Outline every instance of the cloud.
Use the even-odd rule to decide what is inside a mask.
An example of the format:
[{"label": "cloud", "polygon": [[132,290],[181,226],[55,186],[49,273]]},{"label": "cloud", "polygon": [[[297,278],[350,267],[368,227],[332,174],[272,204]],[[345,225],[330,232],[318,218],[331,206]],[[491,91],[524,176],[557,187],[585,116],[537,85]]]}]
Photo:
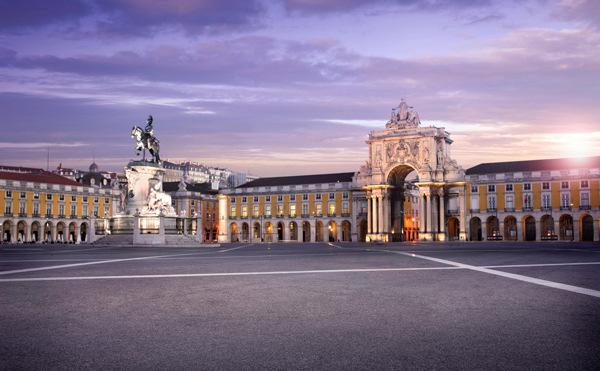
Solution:
[{"label": "cloud", "polygon": [[0,148],[7,149],[35,149],[44,148],[42,149],[51,148],[58,148],[56,147],[65,148],[69,148],[84,147],[89,144],[77,142],[69,143],[70,142],[62,143],[38,142],[23,142],[19,143],[9,142],[0,142]]},{"label": "cloud", "polygon": [[578,21],[595,26],[600,26],[600,2],[596,0],[562,0],[553,12],[553,14],[556,18],[568,21]]},{"label": "cloud", "polygon": [[284,7],[289,13],[304,14],[322,14],[342,12],[346,12],[361,8],[366,8],[380,6],[401,8],[405,10],[426,10],[455,9],[461,9],[485,6],[491,5],[489,0],[283,0]]},{"label": "cloud", "polygon": [[0,0],[0,31],[9,32],[21,32],[57,23],[63,23],[76,22],[83,17],[92,13],[92,7],[88,1],[82,0],[20,0],[16,1],[8,0]]}]

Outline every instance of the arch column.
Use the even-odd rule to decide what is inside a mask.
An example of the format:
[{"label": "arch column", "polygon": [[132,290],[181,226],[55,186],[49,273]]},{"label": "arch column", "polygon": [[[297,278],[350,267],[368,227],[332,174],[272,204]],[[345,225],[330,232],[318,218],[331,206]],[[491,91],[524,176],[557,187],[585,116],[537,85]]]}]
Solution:
[{"label": "arch column", "polygon": [[535,221],[536,227],[536,241],[542,241],[542,222],[541,218],[540,218]]},{"label": "arch column", "polygon": [[379,224],[378,223],[378,201],[376,196],[372,194],[371,199],[372,197],[372,211],[371,209],[372,217],[372,229],[371,233],[373,234],[377,234],[378,232],[378,228]]},{"label": "arch column", "polygon": [[445,226],[445,216],[444,197],[444,193],[443,189],[441,189],[439,195],[439,231],[438,240],[441,241],[445,241],[446,239]]},{"label": "arch column", "polygon": [[425,218],[426,209],[425,211],[426,204],[426,200],[427,196],[424,192],[420,194],[419,206],[420,210],[419,221],[419,228],[420,238],[423,239],[425,238],[425,234],[426,232],[425,228],[425,224],[426,216]]},{"label": "arch column", "polygon": [[384,198],[382,194],[377,195],[378,202],[377,200],[378,208],[378,234],[382,234],[385,233],[384,224]]},{"label": "arch column", "polygon": [[284,241],[289,241],[290,239],[290,222],[288,222],[282,221],[283,226],[284,230],[283,233],[283,237]]},{"label": "arch column", "polygon": [[311,220],[310,222],[309,220],[310,228],[310,242],[316,242],[316,231],[317,233],[316,226],[316,222],[315,220]]},{"label": "arch column", "polygon": [[593,220],[593,241],[599,241],[600,239],[600,217],[599,219]]},{"label": "arch column", "polygon": [[371,218],[372,214],[371,209],[372,211],[372,199],[370,194],[367,194],[367,234],[373,233],[372,232],[372,222]]},{"label": "arch column", "polygon": [[579,218],[573,217],[573,241],[575,241],[577,242],[581,240],[580,219]]}]

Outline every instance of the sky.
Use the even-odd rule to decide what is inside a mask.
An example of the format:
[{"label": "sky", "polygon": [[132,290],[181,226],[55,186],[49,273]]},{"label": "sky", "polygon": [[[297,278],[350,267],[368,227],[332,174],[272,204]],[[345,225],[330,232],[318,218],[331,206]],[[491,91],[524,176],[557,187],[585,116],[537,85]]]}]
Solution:
[{"label": "sky", "polygon": [[167,2],[139,0],[0,0],[0,164],[45,168],[48,152],[50,167],[87,168],[94,159],[102,170],[121,171],[130,159],[137,158],[129,131],[152,113],[163,159],[198,162],[266,176],[355,171],[367,160],[368,147],[365,142],[370,131],[383,129],[392,109],[404,98],[419,114],[423,126],[445,127],[453,139],[452,155],[465,169],[483,162],[600,155],[600,0],[505,0],[186,0]]}]

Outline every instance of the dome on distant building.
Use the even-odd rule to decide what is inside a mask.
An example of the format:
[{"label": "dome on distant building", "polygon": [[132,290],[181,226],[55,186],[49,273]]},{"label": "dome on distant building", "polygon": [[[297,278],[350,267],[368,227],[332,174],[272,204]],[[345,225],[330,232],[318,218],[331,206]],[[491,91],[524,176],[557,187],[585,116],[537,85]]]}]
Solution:
[{"label": "dome on distant building", "polygon": [[92,173],[97,173],[99,169],[98,165],[94,162],[89,166],[89,172]]}]

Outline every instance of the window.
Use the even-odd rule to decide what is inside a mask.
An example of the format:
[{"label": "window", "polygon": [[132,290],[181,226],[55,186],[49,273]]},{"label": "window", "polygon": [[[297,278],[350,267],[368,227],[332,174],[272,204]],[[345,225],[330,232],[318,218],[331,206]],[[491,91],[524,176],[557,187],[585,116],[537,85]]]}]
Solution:
[{"label": "window", "polygon": [[282,202],[283,200],[283,195],[277,195],[277,200],[278,202]]},{"label": "window", "polygon": [[495,195],[491,195],[489,196],[488,197],[488,209],[495,210],[496,208],[496,197]]},{"label": "window", "polygon": [[47,202],[46,205],[46,215],[51,215],[52,213],[52,204],[51,202]]},{"label": "window", "polygon": [[77,196],[73,195],[71,197],[71,202],[76,202],[76,197]]},{"label": "window", "polygon": [[99,216],[98,215],[98,206],[94,206],[94,212],[93,212],[95,217]]},{"label": "window", "polygon": [[19,203],[19,214],[25,214],[25,201],[24,203],[23,201]]},{"label": "window", "polygon": [[[109,198],[107,197],[104,198],[104,203],[107,204],[109,203]],[[192,202],[193,204],[193,201]]]},{"label": "window", "polygon": [[297,205],[294,204],[290,205],[290,215],[291,217],[295,217],[296,215],[296,206]]},{"label": "window", "polygon": [[582,180],[581,183],[581,188],[589,188],[589,185],[588,180]]},{"label": "window", "polygon": [[308,194],[307,195],[306,193],[302,195],[302,199],[303,201],[307,201],[309,199]]},{"label": "window", "polygon": [[545,190],[550,190],[550,183],[548,182],[543,182],[542,185],[542,189]]},{"label": "window", "polygon": [[530,191],[531,189],[531,183],[524,183],[523,185],[523,189],[526,191]]},{"label": "window", "polygon": [[508,209],[513,209],[514,207],[514,196],[512,195],[506,195],[505,200],[507,210]]},{"label": "window", "polygon": [[478,193],[478,186],[476,185],[471,185],[471,193]]},{"label": "window", "polygon": [[290,201],[296,201],[296,196],[297,195],[294,194],[290,195]]},{"label": "window", "polygon": [[88,215],[88,206],[89,205],[85,204],[84,203],[83,208],[82,214],[87,217]]},{"label": "window", "polygon": [[12,198],[12,191],[8,190],[6,192],[6,198]]},{"label": "window", "polygon": [[322,194],[318,193],[316,195],[316,200],[321,200],[322,198]]},{"label": "window", "polygon": [[343,192],[342,195],[342,199],[346,200],[349,199],[349,193],[347,192]]},{"label": "window", "polygon": [[33,204],[33,214],[35,215],[39,215],[39,202],[38,204],[37,202]]},{"label": "window", "polygon": [[52,194],[47,194],[46,197],[47,200],[52,200]]},{"label": "window", "polygon": [[253,208],[253,213],[254,217],[259,217],[259,207],[258,205],[254,205]]},{"label": "window", "polygon": [[20,192],[20,197],[21,199],[25,199],[26,197],[26,192]]},{"label": "window", "polygon": [[10,202],[9,202],[5,204],[5,214],[11,214],[12,212],[12,206]]},{"label": "window", "polygon": [[336,208],[335,203],[329,203],[329,212],[328,212],[330,216],[333,215],[335,215],[336,211]]},{"label": "window", "polygon": [[109,207],[105,206],[104,211],[104,216],[109,216]]},{"label": "window", "polygon": [[513,184],[506,184],[506,192],[513,192]]},{"label": "window", "polygon": [[35,199],[39,199],[40,196],[39,192],[34,192],[33,198]]},{"label": "window", "polygon": [[316,215],[318,216],[322,216],[322,204],[318,203],[317,205],[316,203]]},{"label": "window", "polygon": [[580,196],[581,200],[580,204],[582,208],[583,207],[589,207],[590,205],[590,196],[589,192],[582,192]]},{"label": "window", "polygon": [[242,205],[242,209],[241,213],[242,213],[241,217],[243,218],[247,218],[248,214],[248,210],[246,205],[244,205],[243,207]]},{"label": "window", "polygon": [[71,215],[74,215],[72,216],[76,215],[76,206],[75,204],[71,204],[71,208],[70,206],[71,211]]},{"label": "window", "polygon": [[98,196],[95,196],[94,199],[94,203],[98,203]]},{"label": "window", "polygon": [[254,196],[253,198],[253,202],[256,203],[260,202],[259,201],[259,200],[258,196]]},{"label": "window", "polygon": [[488,184],[488,192],[493,193],[496,191],[495,185],[494,184],[490,184],[489,186]]},{"label": "window", "polygon": [[561,207],[564,208],[569,208],[570,206],[570,200],[569,193],[562,193],[561,196]]},{"label": "window", "polygon": [[235,197],[231,197],[230,199],[230,203],[235,204],[236,202],[236,198]]},{"label": "window", "polygon": [[236,206],[231,206],[230,211],[230,217],[235,218],[236,216]]},{"label": "window", "polygon": [[265,206],[265,215],[266,217],[270,217],[271,215],[271,205],[269,204]]},{"label": "window", "polygon": [[568,181],[565,181],[561,182],[561,189],[569,189],[569,183]]},{"label": "window", "polygon": [[542,207],[547,209],[550,208],[551,208],[551,195],[548,193],[543,193],[542,196]]},{"label": "window", "polygon": [[348,214],[349,212],[349,202],[347,201],[343,201],[342,204],[342,213],[344,214]]},{"label": "window", "polygon": [[528,193],[523,195],[523,208],[532,208],[532,197],[530,193]]},{"label": "window", "polygon": [[64,194],[60,194],[59,196],[59,200],[62,201],[66,200],[65,199],[65,195]]},{"label": "window", "polygon": [[278,204],[277,207],[277,216],[283,216],[283,206],[282,204]]},{"label": "window", "polygon": [[65,214],[65,209],[64,204],[60,204],[59,207],[59,214],[60,216],[64,216]]},{"label": "window", "polygon": [[246,203],[247,201],[247,196],[243,196],[242,199],[242,203]]},{"label": "window", "polygon": [[335,193],[329,193],[329,199],[334,199],[335,197]]},{"label": "window", "polygon": [[266,196],[265,199],[266,202],[271,202],[271,196]]},{"label": "window", "polygon": [[83,202],[86,203],[88,202],[88,196],[84,196],[83,198]]},{"label": "window", "polygon": [[309,213],[309,211],[308,204],[304,203],[303,205],[302,203],[302,215],[308,215]]}]

